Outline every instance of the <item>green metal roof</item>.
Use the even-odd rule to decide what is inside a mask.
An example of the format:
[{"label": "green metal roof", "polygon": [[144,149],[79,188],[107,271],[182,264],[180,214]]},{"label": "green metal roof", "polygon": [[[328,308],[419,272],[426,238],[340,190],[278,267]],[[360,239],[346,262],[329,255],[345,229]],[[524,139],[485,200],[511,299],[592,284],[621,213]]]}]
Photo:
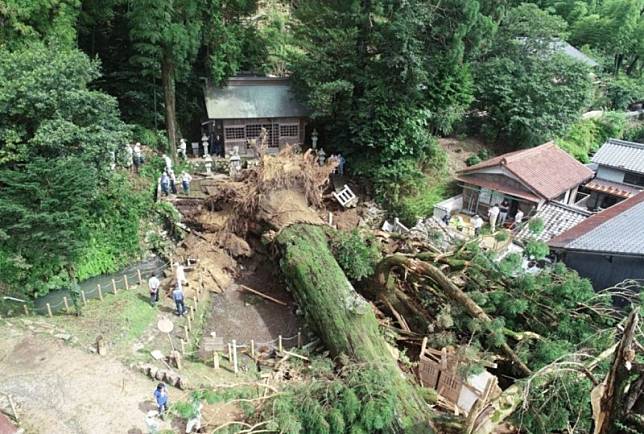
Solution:
[{"label": "green metal roof", "polygon": [[205,90],[205,99],[208,118],[213,119],[239,119],[262,118],[295,117],[306,117],[309,112],[306,107],[297,101],[290,87],[288,79],[267,77],[235,77],[228,80],[225,86],[221,88],[208,85]]}]

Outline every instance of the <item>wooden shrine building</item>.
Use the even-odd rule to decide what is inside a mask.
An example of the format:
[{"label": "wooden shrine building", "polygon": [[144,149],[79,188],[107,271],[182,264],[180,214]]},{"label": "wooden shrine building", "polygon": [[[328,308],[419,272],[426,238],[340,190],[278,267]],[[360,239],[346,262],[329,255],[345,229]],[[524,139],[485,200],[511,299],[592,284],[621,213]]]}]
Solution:
[{"label": "wooden shrine building", "polygon": [[267,129],[269,152],[276,152],[286,144],[300,145],[304,143],[306,122],[309,111],[296,100],[287,78],[244,76],[230,78],[223,87],[206,86],[204,97],[209,121],[202,123],[212,145],[217,135],[223,143],[226,154],[230,154],[236,145],[239,149],[239,155],[252,155],[253,151],[249,146],[250,142],[258,138],[262,128]]}]

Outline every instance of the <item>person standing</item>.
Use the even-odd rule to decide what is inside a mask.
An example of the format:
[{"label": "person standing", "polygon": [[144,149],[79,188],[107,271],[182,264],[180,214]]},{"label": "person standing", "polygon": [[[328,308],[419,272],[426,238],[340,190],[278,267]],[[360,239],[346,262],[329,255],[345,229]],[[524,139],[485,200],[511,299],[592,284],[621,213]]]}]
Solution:
[{"label": "person standing", "polygon": [[505,199],[504,199],[501,204],[499,210],[499,227],[503,227],[507,218],[508,213],[509,209],[509,202]]},{"label": "person standing", "polygon": [[170,157],[165,154],[163,154],[162,158],[163,158],[165,166],[165,171],[169,173],[172,171],[172,161]]},{"label": "person standing", "polygon": [[182,138],[179,143],[178,154],[183,160],[187,160],[187,146],[186,142],[184,138]]},{"label": "person standing", "polygon": [[127,144],[126,145],[126,159],[125,163],[127,168],[131,170],[133,164],[134,152],[132,147],[129,143]]},{"label": "person standing", "polygon": [[513,229],[517,228],[521,225],[524,214],[522,210],[520,208],[515,215],[514,218]]},{"label": "person standing", "polygon": [[160,283],[159,279],[155,276],[153,275],[148,281],[148,285],[149,287],[151,304],[154,306],[159,300],[159,291]]},{"label": "person standing", "polygon": [[166,384],[160,382],[154,392],[154,396],[157,404],[158,413],[162,420],[164,417],[164,413],[168,410],[169,400]]},{"label": "person standing", "polygon": [[161,190],[164,195],[167,196],[169,195],[170,183],[170,178],[166,172],[164,171],[161,176],[160,183]]},{"label": "person standing", "polygon": [[202,416],[201,414],[203,406],[200,400],[196,400],[192,403],[191,416],[186,425],[186,429],[185,433],[192,433],[193,429],[196,429],[197,432],[199,432],[201,428],[201,420]]},{"label": "person standing", "polygon": [[214,149],[215,155],[222,156],[223,158],[224,154],[223,149],[223,144],[219,135],[216,135],[213,145],[214,145]]},{"label": "person standing", "polygon": [[142,161],[142,154],[141,147],[140,143],[137,142],[134,147],[133,152],[133,161],[135,169],[138,173],[139,166],[141,165]]},{"label": "person standing", "polygon": [[483,225],[483,221],[479,215],[475,215],[472,219],[471,221],[474,229],[474,233],[475,237],[480,235],[480,231]]},{"label": "person standing", "polygon": [[186,310],[184,299],[185,297],[182,288],[181,283],[177,282],[176,286],[172,293],[172,296],[176,306],[176,314],[180,316],[185,315],[187,308]]},{"label": "person standing", "polygon": [[338,155],[338,164],[337,171],[340,176],[343,176],[344,174],[344,169],[346,162],[346,160],[341,153],[339,154]]},{"label": "person standing", "polygon": [[173,192],[171,193],[176,195],[177,194],[176,181],[176,177],[173,171],[171,169],[168,174],[170,181],[170,191]]},{"label": "person standing", "polygon": [[492,233],[494,233],[496,228],[497,219],[499,215],[500,210],[498,204],[494,204],[488,211],[488,213],[489,221]]},{"label": "person standing", "polygon": [[176,264],[176,275],[175,273],[176,280],[178,285],[182,286],[185,284],[187,284],[187,280],[185,276],[185,271],[183,266],[178,262]]},{"label": "person standing", "polygon": [[181,175],[181,181],[183,189],[184,194],[188,194],[190,189],[190,185],[192,178],[190,174],[184,171]]}]

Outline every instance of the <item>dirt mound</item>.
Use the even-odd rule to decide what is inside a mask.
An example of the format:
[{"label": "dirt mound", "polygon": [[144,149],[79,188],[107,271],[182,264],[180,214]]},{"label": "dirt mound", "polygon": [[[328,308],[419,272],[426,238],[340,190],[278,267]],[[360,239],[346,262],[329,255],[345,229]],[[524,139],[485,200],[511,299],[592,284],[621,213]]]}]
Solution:
[{"label": "dirt mound", "polygon": [[178,257],[186,259],[196,259],[197,261],[193,268],[189,270],[186,276],[188,283],[188,288],[199,286],[210,291],[221,292],[231,284],[232,278],[237,272],[237,263],[227,253],[217,246],[218,234],[207,234],[203,235],[204,239],[191,233],[181,244],[175,253]]},{"label": "dirt mound", "polygon": [[223,232],[219,234],[218,241],[219,245],[230,255],[235,258],[242,257],[248,257],[252,256],[252,250],[249,244],[243,239],[232,233],[228,232]]}]

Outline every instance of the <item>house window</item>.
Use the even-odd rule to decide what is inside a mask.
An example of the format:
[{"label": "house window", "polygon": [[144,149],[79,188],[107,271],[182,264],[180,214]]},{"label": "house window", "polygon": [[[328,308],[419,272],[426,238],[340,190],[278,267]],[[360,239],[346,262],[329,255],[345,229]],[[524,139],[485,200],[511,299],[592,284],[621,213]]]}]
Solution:
[{"label": "house window", "polygon": [[504,194],[485,188],[481,188],[479,196],[479,203],[491,205],[496,204],[500,204],[504,199]]},{"label": "house window", "polygon": [[294,124],[296,125],[288,124],[290,125],[280,125],[280,136],[283,137],[298,137],[299,135],[299,130],[298,125]]},{"label": "house window", "polygon": [[227,127],[229,128],[225,128],[225,132],[224,135],[226,140],[244,139],[245,137],[245,128],[243,127]]},{"label": "house window", "polygon": [[259,137],[261,131],[262,125],[260,124],[252,124],[246,126],[246,135],[249,139],[251,138],[255,138]]},{"label": "house window", "polygon": [[623,183],[639,186],[644,186],[644,175],[631,172],[626,172],[625,171]]}]

